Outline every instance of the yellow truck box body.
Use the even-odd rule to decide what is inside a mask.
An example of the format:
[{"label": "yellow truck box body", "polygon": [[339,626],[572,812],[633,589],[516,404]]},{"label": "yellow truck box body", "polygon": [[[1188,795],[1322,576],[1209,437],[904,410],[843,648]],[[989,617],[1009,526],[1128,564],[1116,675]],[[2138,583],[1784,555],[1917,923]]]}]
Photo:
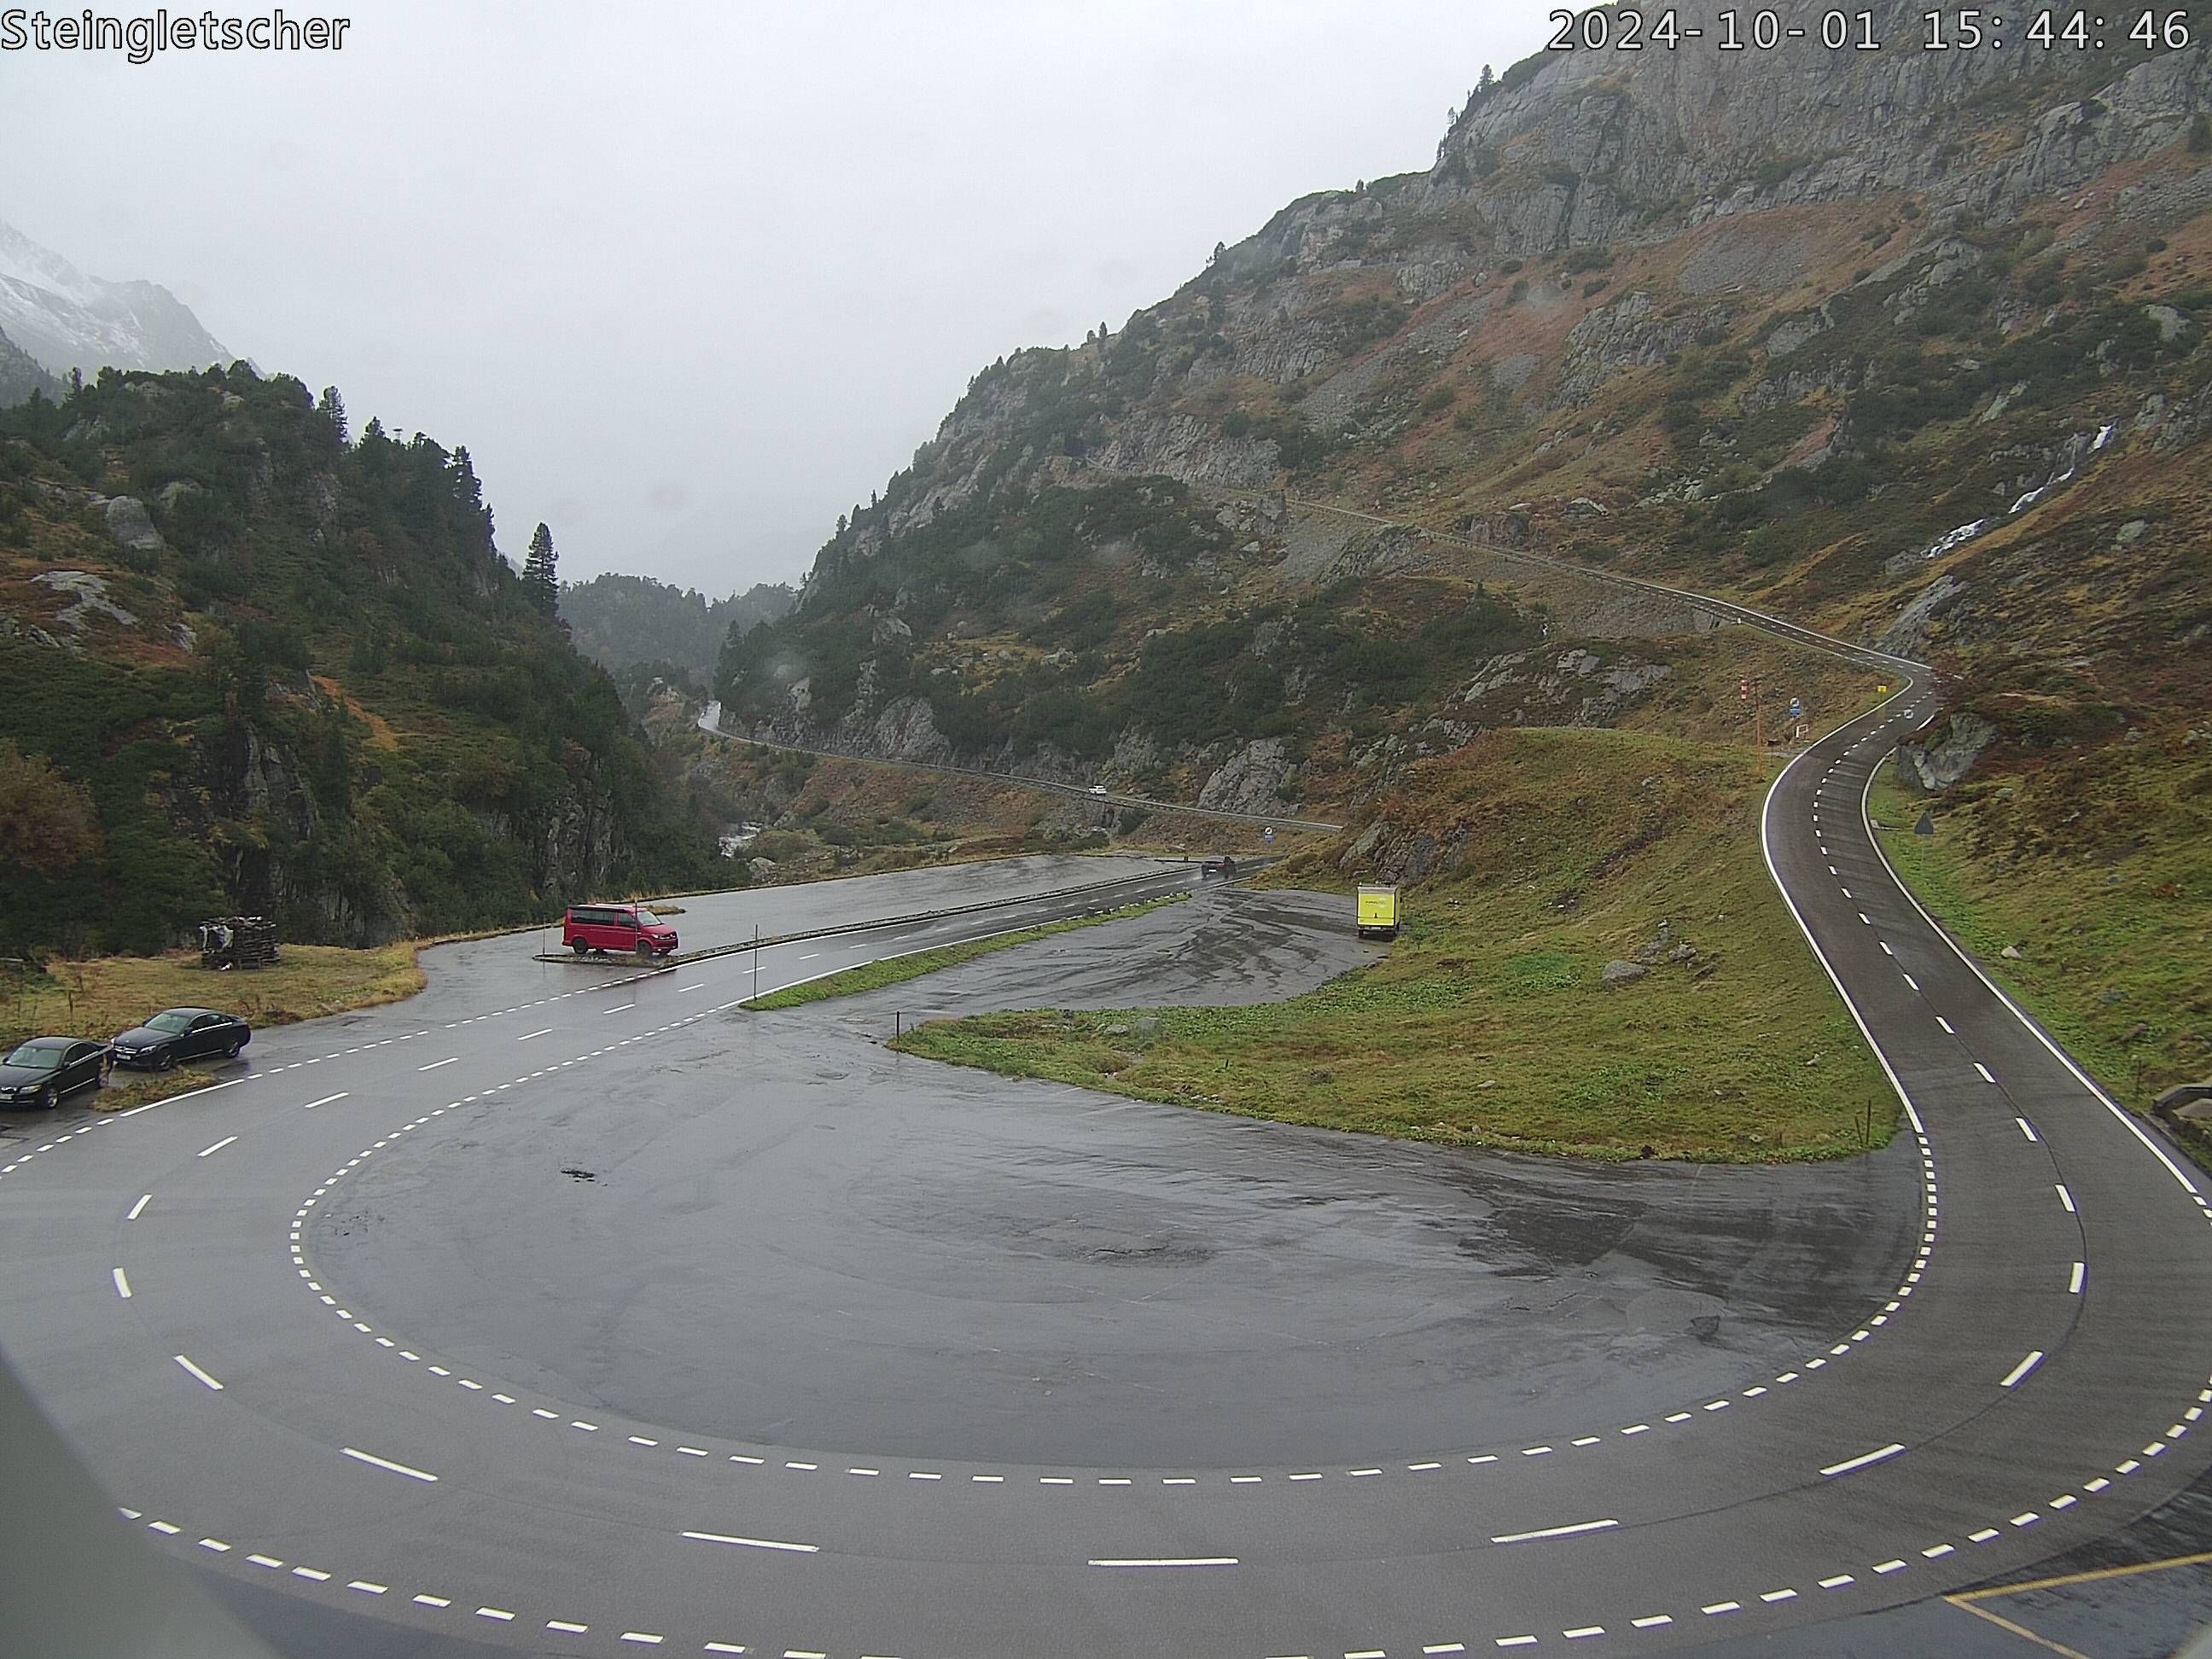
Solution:
[{"label": "yellow truck box body", "polygon": [[1395,936],[1399,925],[1399,892],[1395,886],[1363,886],[1358,891],[1358,932],[1360,937],[1391,938]]}]

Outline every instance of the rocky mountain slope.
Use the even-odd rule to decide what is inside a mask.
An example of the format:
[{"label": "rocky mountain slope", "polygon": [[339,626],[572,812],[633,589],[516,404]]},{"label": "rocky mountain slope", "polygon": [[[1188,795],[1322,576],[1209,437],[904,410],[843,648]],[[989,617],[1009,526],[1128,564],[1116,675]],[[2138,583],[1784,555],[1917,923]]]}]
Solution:
[{"label": "rocky mountain slope", "polygon": [[1814,39],[1734,55],[1713,48],[1540,54],[1475,89],[1425,170],[1300,199],[1117,332],[989,365],[913,462],[822,550],[795,613],[728,648],[717,688],[733,715],[785,740],[1237,795],[1326,800],[1371,795],[1402,757],[1460,746],[1486,725],[1632,721],[1686,676],[1717,690],[1727,642],[1689,641],[1690,620],[1435,538],[1438,530],[1715,591],[1943,663],[1972,750],[2105,741],[2203,702],[2204,438],[2212,421],[2212,131],[2202,47],[1920,51],[1921,8],[1873,7],[1881,53],[1826,52]]},{"label": "rocky mountain slope", "polygon": [[143,281],[109,282],[85,274],[60,255],[0,222],[0,328],[53,376],[64,379],[72,368],[91,377],[102,367],[154,370],[196,368],[232,361],[232,354],[206,331],[188,307],[158,284]]},{"label": "rocky mountain slope", "polygon": [[40,399],[0,412],[0,846],[10,861],[0,952],[149,951],[174,941],[198,918],[234,910],[275,915],[289,939],[354,943],[535,920],[567,900],[618,890],[702,884],[720,871],[708,836],[623,710],[611,680],[573,651],[501,554],[467,452],[368,427],[353,441],[337,397],[237,364],[191,375],[105,373],[57,404]]}]

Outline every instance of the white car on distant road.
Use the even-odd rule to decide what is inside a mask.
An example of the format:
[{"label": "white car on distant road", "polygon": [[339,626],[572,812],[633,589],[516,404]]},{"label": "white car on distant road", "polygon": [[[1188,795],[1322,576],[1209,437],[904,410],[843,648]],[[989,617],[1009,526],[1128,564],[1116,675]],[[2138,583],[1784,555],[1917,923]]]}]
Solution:
[{"label": "white car on distant road", "polygon": [[1094,784],[1088,788],[1088,794],[1094,797],[1106,797],[1109,792],[1103,785]]}]

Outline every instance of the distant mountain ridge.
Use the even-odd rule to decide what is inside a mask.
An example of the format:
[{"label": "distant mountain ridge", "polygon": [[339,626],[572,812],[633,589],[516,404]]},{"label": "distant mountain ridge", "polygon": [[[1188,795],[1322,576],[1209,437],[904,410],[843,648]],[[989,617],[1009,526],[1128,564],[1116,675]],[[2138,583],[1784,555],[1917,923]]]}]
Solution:
[{"label": "distant mountain ridge", "polygon": [[0,221],[0,330],[58,380],[76,368],[90,378],[104,365],[130,371],[190,369],[230,362],[234,356],[204,329],[190,308],[163,287],[148,281],[111,282],[88,275],[64,257]]},{"label": "distant mountain ridge", "polygon": [[610,573],[563,587],[558,608],[578,650],[616,674],[639,665],[659,665],[681,671],[704,685],[711,678],[724,642],[762,623],[774,621],[788,612],[797,601],[797,590],[786,584],[757,584],[746,592],[718,600],[646,577]]}]

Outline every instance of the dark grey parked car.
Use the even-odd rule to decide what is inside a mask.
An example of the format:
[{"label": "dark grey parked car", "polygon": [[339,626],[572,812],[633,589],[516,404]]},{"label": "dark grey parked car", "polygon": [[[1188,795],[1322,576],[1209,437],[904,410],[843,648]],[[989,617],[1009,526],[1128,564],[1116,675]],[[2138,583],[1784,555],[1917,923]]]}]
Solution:
[{"label": "dark grey parked car", "polygon": [[72,1091],[100,1084],[108,1066],[106,1046],[94,1042],[64,1037],[37,1037],[23,1042],[0,1061],[0,1103],[51,1108]]},{"label": "dark grey parked car", "polygon": [[246,1023],[234,1017],[201,1008],[185,1007],[168,1010],[114,1038],[112,1047],[117,1065],[165,1070],[179,1062],[219,1055],[234,1057],[250,1042],[252,1033]]}]

